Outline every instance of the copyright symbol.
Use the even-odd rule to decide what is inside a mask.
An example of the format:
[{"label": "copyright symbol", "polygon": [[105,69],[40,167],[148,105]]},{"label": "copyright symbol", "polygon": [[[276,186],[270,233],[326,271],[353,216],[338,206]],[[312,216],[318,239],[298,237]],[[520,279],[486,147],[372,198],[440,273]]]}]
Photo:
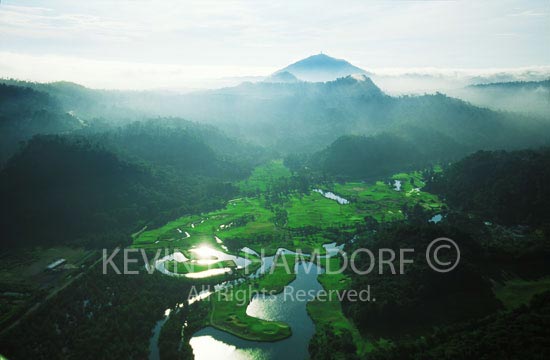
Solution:
[{"label": "copyright symbol", "polygon": [[[448,272],[454,269],[458,264],[460,260],[460,250],[457,244],[452,240],[448,238],[441,237],[434,240],[429,244],[426,250],[426,259],[430,267],[437,272],[444,273]],[[456,257],[455,261],[440,261],[438,255],[440,250],[444,249],[448,251],[456,252]]]}]

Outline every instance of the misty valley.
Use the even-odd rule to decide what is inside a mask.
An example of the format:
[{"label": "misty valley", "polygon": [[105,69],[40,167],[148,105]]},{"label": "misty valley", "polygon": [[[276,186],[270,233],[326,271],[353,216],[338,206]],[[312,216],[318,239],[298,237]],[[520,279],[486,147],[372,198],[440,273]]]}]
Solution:
[{"label": "misty valley", "polygon": [[[474,83],[453,90],[393,96],[377,83],[376,76],[346,61],[318,53],[260,79],[222,88],[181,92],[165,90],[99,90],[68,82],[45,83],[7,79],[0,80],[0,177],[2,246],[0,268],[0,359],[16,359],[444,359],[548,359],[550,349],[550,80]],[[436,241],[448,241],[435,251]]]}]

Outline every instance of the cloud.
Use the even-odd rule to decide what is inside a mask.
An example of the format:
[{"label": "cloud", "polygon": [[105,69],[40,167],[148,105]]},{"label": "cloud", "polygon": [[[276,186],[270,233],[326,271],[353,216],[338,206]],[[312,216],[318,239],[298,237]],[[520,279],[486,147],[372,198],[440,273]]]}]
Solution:
[{"label": "cloud", "polygon": [[[63,81],[70,81],[94,88],[125,89],[150,89],[159,88],[181,90],[200,88],[213,88],[236,85],[245,80],[260,80],[281,67],[257,66],[191,65],[147,63],[120,61],[94,60],[76,57],[53,55],[33,55],[8,52],[0,52],[0,78],[14,78],[23,80],[44,82]],[[373,78],[384,90],[394,94],[407,93],[430,92],[460,87],[475,83],[502,81],[530,81],[550,78],[550,66],[532,66],[534,67],[477,69],[465,69],[426,67],[418,68],[369,68]]]},{"label": "cloud", "polygon": [[75,39],[85,34],[88,34],[104,40],[108,38],[135,37],[142,29],[139,25],[128,22],[91,15],[79,13],[59,13],[50,8],[15,6],[5,5],[0,7],[0,29],[4,35],[10,34],[18,36],[26,36],[34,38],[50,39],[53,38],[68,38]]},{"label": "cloud", "polygon": [[444,92],[452,92],[469,85],[478,84],[500,82],[529,81],[538,81],[550,79],[550,66],[530,66],[532,67],[508,68],[461,69],[445,68],[388,68],[374,69],[370,70],[372,74],[372,79],[386,92],[393,95],[410,94],[433,93],[437,91]]},{"label": "cloud", "polygon": [[[142,89],[165,88],[182,89],[212,87],[234,85],[243,77],[264,75],[272,72],[276,69],[269,67],[211,66],[171,64],[162,64],[116,61],[94,60],[83,58],[54,55],[44,55],[40,56],[7,52],[0,52],[0,78],[14,78],[23,80],[43,82],[70,81],[94,88],[127,89]],[[229,81],[226,77],[234,77]]]},{"label": "cloud", "polygon": [[541,44],[550,42],[544,15],[548,13],[548,2],[535,0],[520,2],[515,0],[461,1],[401,1],[389,2],[354,0],[306,0],[296,1],[286,0],[263,2],[248,0],[188,0],[184,1],[102,0],[83,2],[67,0],[32,1],[30,7],[14,1],[4,0],[0,6],[0,29],[3,52],[116,62],[192,66],[257,68],[259,64],[265,67],[281,68],[292,62],[321,51],[349,61],[366,69],[388,67],[508,67],[550,63],[550,53]]},{"label": "cloud", "polygon": [[516,17],[543,17],[548,15],[548,13],[535,10],[527,10],[519,12],[510,14],[507,16]]}]

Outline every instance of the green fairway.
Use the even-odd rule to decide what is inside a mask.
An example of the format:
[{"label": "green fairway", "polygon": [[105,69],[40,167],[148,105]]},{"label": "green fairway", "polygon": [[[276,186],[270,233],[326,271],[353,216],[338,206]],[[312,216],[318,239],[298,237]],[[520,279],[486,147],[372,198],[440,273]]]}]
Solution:
[{"label": "green fairway", "polygon": [[221,245],[215,238],[216,236],[222,239],[236,237],[246,238],[261,234],[268,234],[273,232],[275,228],[272,219],[273,213],[261,206],[259,199],[243,198],[230,201],[225,209],[211,212],[202,216],[185,216],[170,222],[160,228],[144,231],[134,239],[134,245],[138,247],[175,247],[186,249],[194,245],[207,244],[222,250]]},{"label": "green fairway", "polygon": [[[266,255],[274,254],[278,248],[300,249],[305,253],[326,253],[323,244],[335,242],[341,243],[353,237],[357,224],[363,224],[367,215],[381,222],[403,220],[405,216],[403,209],[418,205],[435,214],[443,205],[436,196],[421,190],[424,185],[420,172],[396,174],[389,180],[372,183],[356,182],[327,184],[321,190],[330,191],[350,201],[343,205],[314,191],[304,195],[291,191],[282,197],[282,201],[275,203],[268,201],[269,190],[276,181],[291,175],[281,161],[274,161],[257,168],[248,179],[237,184],[244,196],[227,202],[226,208],[199,215],[185,216],[156,229],[144,229],[134,235],[134,247],[179,249],[189,258],[193,259],[193,255],[187,250],[196,246],[207,245],[222,251],[242,255],[240,249],[246,246]],[[245,339],[259,341],[274,341],[290,336],[291,330],[288,325],[278,322],[266,321],[248,316],[245,311],[255,291],[280,291],[295,278],[294,272],[287,273],[284,268],[277,268],[274,273],[266,275],[260,279],[251,280],[235,287],[225,294],[219,293],[212,294],[211,325]],[[337,334],[351,334],[360,355],[372,350],[376,345],[362,338],[353,323],[344,316],[338,297],[328,301],[314,301],[307,304],[308,311],[316,325],[327,325]],[[170,260],[165,266],[182,274],[226,267],[234,268],[234,264],[219,262],[212,265],[200,265],[196,263],[179,263]],[[322,274],[318,279],[326,290],[347,290],[350,285],[350,279],[341,274]],[[339,266],[339,259],[330,259],[328,268]],[[276,221],[276,212],[286,214],[285,221]],[[394,180],[401,180],[401,188],[398,192],[394,187]],[[249,268],[257,269],[261,264],[257,258]],[[294,265],[294,256],[290,257],[292,269]],[[239,298],[231,298],[236,293],[242,294]]]},{"label": "green fairway", "polygon": [[[291,330],[289,326],[284,323],[275,321],[267,321],[246,315],[246,310],[251,300],[254,293],[259,293],[266,292],[271,294],[275,294],[282,291],[285,285],[293,281],[296,276],[294,273],[295,255],[280,256],[276,263],[277,265],[272,273],[270,271],[263,277],[227,290],[227,292],[216,293],[211,296],[211,305],[210,324],[218,329],[226,331],[244,339],[254,341],[275,341],[283,339],[291,335]],[[291,271],[287,272],[287,266]]]},{"label": "green fairway", "polygon": [[431,212],[437,212],[443,204],[436,195],[431,194],[422,190],[425,184],[422,180],[419,172],[411,173],[400,173],[393,176],[391,181],[396,180],[401,181],[401,187],[400,191],[394,190],[394,184],[389,184],[382,181],[378,181],[373,184],[360,182],[336,183],[332,190],[339,195],[351,201],[358,213],[367,214],[380,222],[385,222],[404,219],[404,215],[402,209],[405,205],[410,208],[419,203],[425,209]]},{"label": "green fairway", "polygon": [[[371,183],[356,182],[336,183],[329,186],[329,190],[349,200],[350,204],[341,204],[318,193],[313,191],[306,195],[292,193],[286,197],[280,209],[286,211],[287,219],[285,224],[276,225],[274,208],[267,204],[262,193],[271,186],[274,180],[290,176],[289,170],[279,161],[274,161],[256,168],[249,179],[237,184],[244,191],[257,194],[257,197],[243,197],[229,201],[226,208],[204,214],[185,216],[170,222],[160,228],[141,231],[135,234],[133,243],[134,247],[153,248],[171,248],[188,249],[193,246],[209,245],[225,251],[227,246],[236,253],[240,247],[247,246],[259,251],[263,249],[268,254],[273,254],[278,247],[298,248],[310,251],[316,250],[323,252],[322,244],[337,241],[323,230],[337,227],[341,233],[353,236],[354,224],[363,223],[365,216],[370,216],[381,222],[386,222],[404,219],[403,208],[419,204],[428,211],[436,213],[443,205],[435,195],[422,191],[424,184],[420,172],[395,174],[391,179],[401,181],[401,191],[396,191],[393,185],[382,181]],[[305,234],[300,233],[303,228],[316,229]]]},{"label": "green fairway", "polygon": [[[364,340],[355,326],[351,321],[344,316],[339,299],[335,296],[322,300],[314,300],[307,303],[307,309],[308,313],[317,326],[329,326],[336,335],[340,335],[344,333],[349,334],[353,337],[353,341],[357,349],[358,354],[361,355],[375,348],[372,344]],[[318,276],[318,280],[327,292],[336,291],[343,291],[349,288],[351,279],[342,273],[337,274],[324,273]],[[326,271],[338,271],[343,263],[341,257],[333,257],[326,261],[321,259],[321,265],[324,266]]]},{"label": "green fairway", "polygon": [[285,209],[288,213],[288,227],[293,228],[311,226],[323,228],[332,227],[338,227],[342,225],[352,225],[353,223],[362,221],[362,216],[352,204],[344,205],[339,205],[336,201],[326,198],[322,195],[316,192],[310,194],[302,197],[292,197],[289,202],[285,205]]},{"label": "green fairway", "polygon": [[258,195],[259,193],[264,192],[277,180],[283,178],[292,176],[289,169],[285,167],[282,160],[276,160],[260,166],[256,167],[250,177],[247,179],[238,183],[237,185],[243,193],[250,194],[254,194]]}]

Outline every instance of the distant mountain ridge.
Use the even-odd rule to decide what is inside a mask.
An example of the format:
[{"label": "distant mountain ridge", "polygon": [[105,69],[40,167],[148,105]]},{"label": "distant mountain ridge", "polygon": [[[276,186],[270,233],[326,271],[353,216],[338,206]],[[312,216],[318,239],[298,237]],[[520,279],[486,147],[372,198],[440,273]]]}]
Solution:
[{"label": "distant mountain ridge", "polygon": [[264,82],[279,83],[294,83],[300,81],[296,76],[291,73],[287,71],[283,71],[281,72],[277,72],[273,74],[264,80]]},{"label": "distant mountain ridge", "polygon": [[65,133],[83,128],[83,123],[68,111],[64,110],[62,105],[55,95],[35,90],[29,87],[25,87],[0,83],[0,166],[18,149],[19,143],[37,134],[48,134]]},{"label": "distant mountain ridge", "polygon": [[[341,136],[348,135],[375,135],[383,132],[404,137],[422,146],[424,152],[439,160],[458,157],[469,152],[484,149],[512,149],[545,145],[550,142],[550,123],[529,115],[492,111],[442,94],[430,95],[393,97],[386,94],[365,74],[355,74],[325,82],[246,82],[234,87],[180,94],[149,91],[136,92],[120,91],[100,91],[76,88],[68,90],[67,86],[35,84],[55,96],[62,103],[65,110],[69,110],[88,124],[124,124],[136,119],[160,117],[176,117],[214,125],[230,136],[286,154],[294,152],[315,152],[321,150]],[[291,73],[283,75],[292,79]],[[512,103],[512,99],[508,97],[507,102]]]},{"label": "distant mountain ridge", "polygon": [[468,88],[511,88],[509,89],[516,88],[532,89],[545,88],[550,88],[550,79],[539,81],[523,81],[501,82],[496,82],[477,84],[469,85]]},{"label": "distant mountain ridge", "polygon": [[353,65],[346,60],[334,58],[322,53],[321,53],[298,61],[280,70],[276,71],[273,75],[288,72],[295,76],[301,80],[315,82],[320,82],[336,80],[337,78],[344,77],[355,74],[368,74],[368,72],[358,67]]},{"label": "distant mountain ridge", "polygon": [[538,117],[546,121],[550,121],[550,79],[540,81],[529,81],[497,82],[471,85],[464,88],[455,90],[453,95],[480,106],[484,106],[493,109],[522,113]]}]

